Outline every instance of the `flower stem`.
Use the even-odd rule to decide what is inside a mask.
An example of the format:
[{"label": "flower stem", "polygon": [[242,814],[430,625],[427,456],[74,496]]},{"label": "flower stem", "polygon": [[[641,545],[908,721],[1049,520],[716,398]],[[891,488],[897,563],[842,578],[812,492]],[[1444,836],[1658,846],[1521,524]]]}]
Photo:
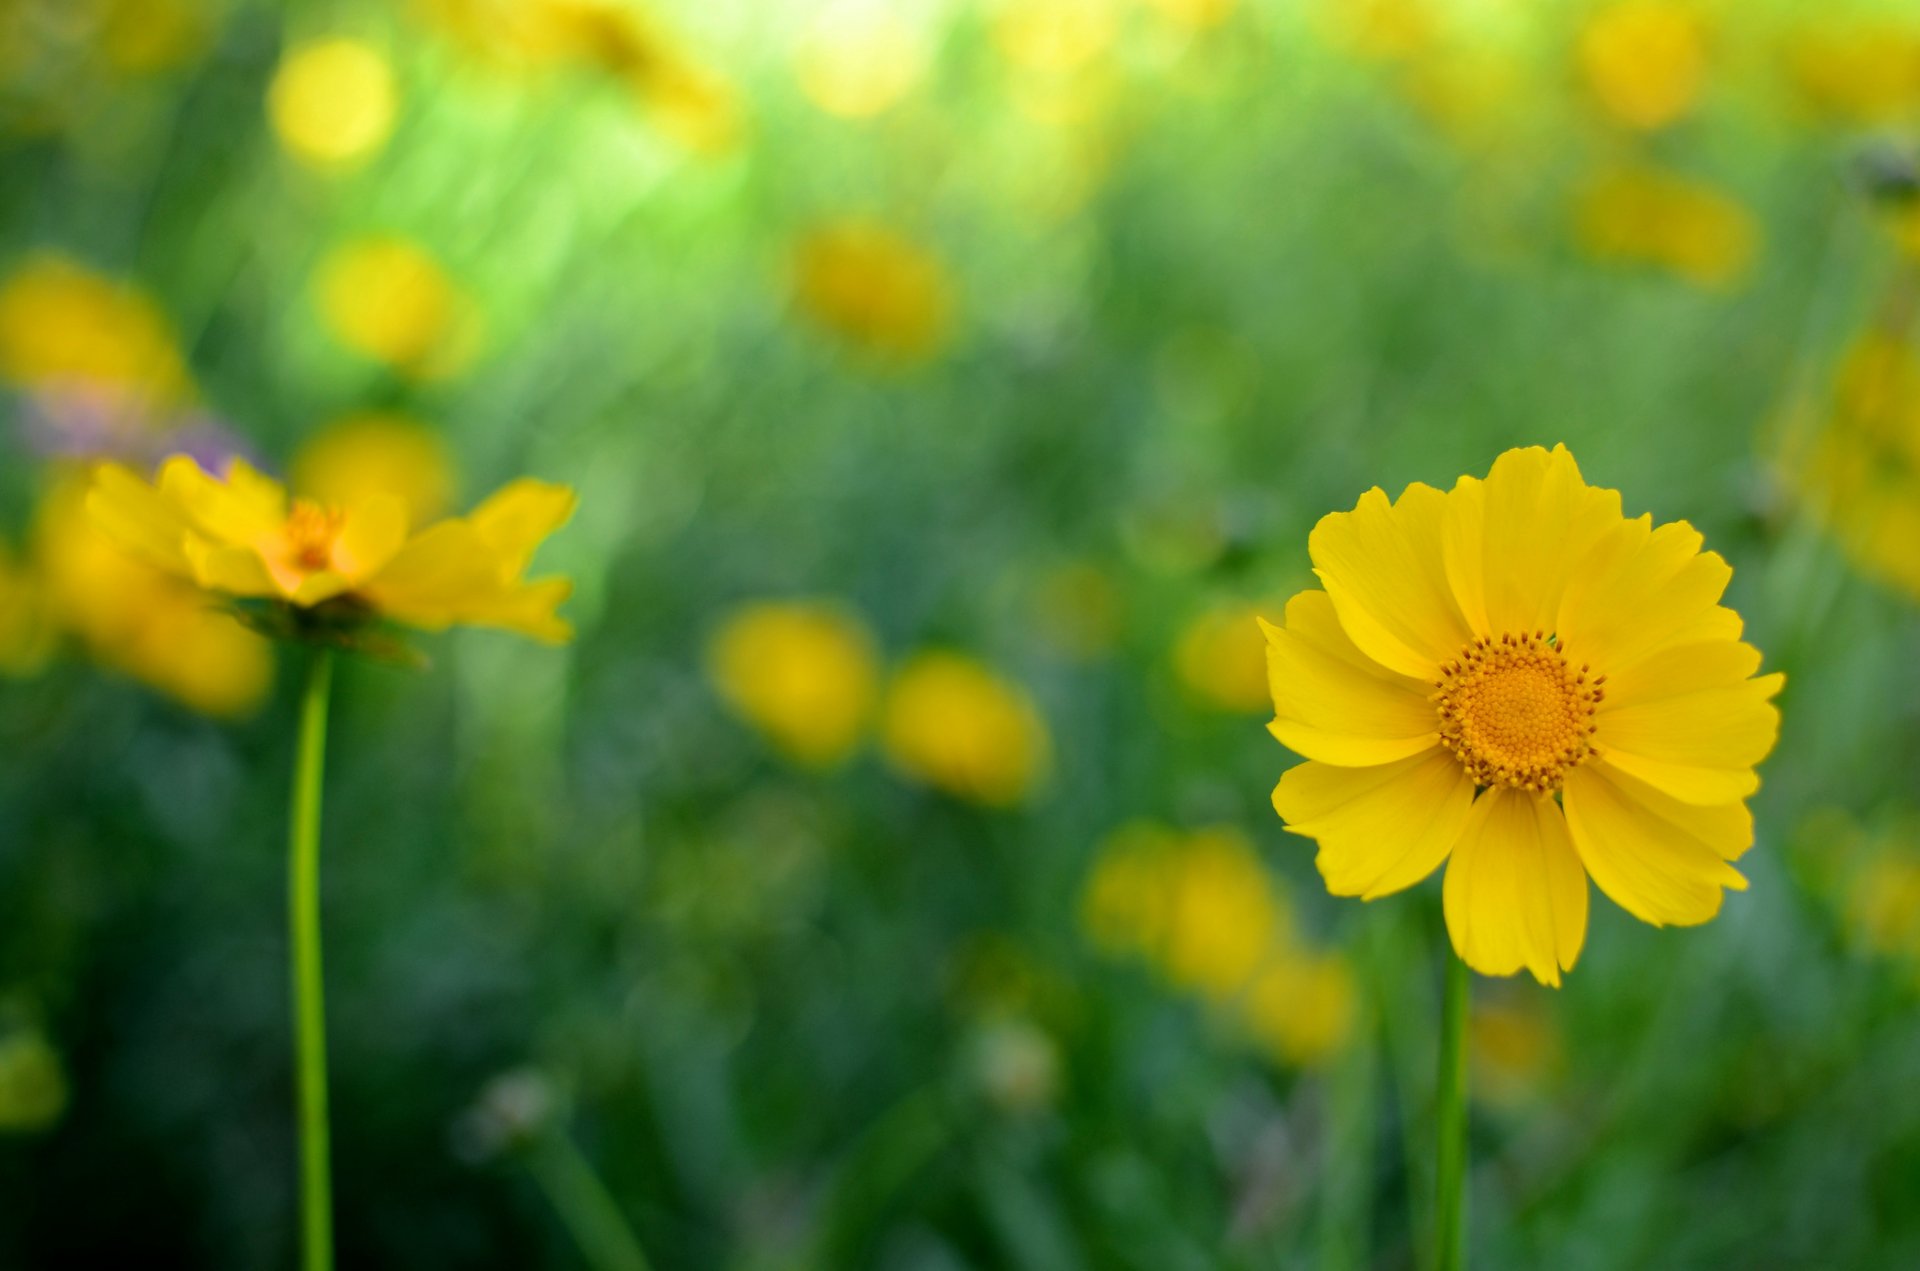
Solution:
[{"label": "flower stem", "polygon": [[300,710],[289,837],[289,915],[301,1189],[302,1265],[306,1271],[330,1271],[334,1267],[327,1078],[320,920],[319,857],[323,779],[332,657],[328,649],[313,650]]},{"label": "flower stem", "polygon": [[531,1151],[529,1166],[569,1230],[587,1263],[598,1271],[649,1271],[649,1264],[638,1241],[601,1179],[563,1130],[555,1130]]},{"label": "flower stem", "polygon": [[1437,1160],[1437,1196],[1434,1267],[1439,1271],[1460,1271],[1465,1265],[1466,1227],[1467,1106],[1466,1021],[1470,997],[1470,971],[1450,948],[1444,952],[1445,965],[1436,1116]]}]

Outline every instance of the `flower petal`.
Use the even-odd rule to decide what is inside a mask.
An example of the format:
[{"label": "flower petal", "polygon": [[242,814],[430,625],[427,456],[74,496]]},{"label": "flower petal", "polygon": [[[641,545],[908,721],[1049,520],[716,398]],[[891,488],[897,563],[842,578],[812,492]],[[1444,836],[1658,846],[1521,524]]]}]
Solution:
[{"label": "flower petal", "polygon": [[498,553],[508,577],[521,577],[539,544],[569,521],[577,505],[577,497],[571,488],[527,478],[514,481],[489,498],[466,519],[477,533]]},{"label": "flower petal", "polygon": [[1607,761],[1688,804],[1707,805],[1730,803],[1754,793],[1760,783],[1753,767],[1771,751],[1777,737],[1781,714],[1769,701],[1785,683],[1779,673],[1748,679],[1731,678],[1736,671],[1757,666],[1757,656],[1745,645],[1720,641],[1661,650],[1624,674],[1619,696],[1611,690],[1595,716],[1594,746]]},{"label": "flower petal", "polygon": [[1427,877],[1449,854],[1465,825],[1473,799],[1473,785],[1452,755],[1436,746],[1425,753],[1383,765],[1359,769],[1308,761],[1285,772],[1273,795],[1274,805],[1291,832],[1318,840],[1316,864],[1332,894],[1372,899],[1409,887]]},{"label": "flower petal", "polygon": [[1561,810],[1550,796],[1538,796],[1501,787],[1480,796],[1449,862],[1443,892],[1446,921],[1455,951],[1472,969],[1487,975],[1511,975],[1525,966],[1541,984],[1558,987],[1561,972],[1573,968],[1584,942],[1588,908],[1588,884]]},{"label": "flower petal", "polygon": [[1328,763],[1355,766],[1388,763],[1423,751],[1437,743],[1436,710],[1429,698],[1430,685],[1387,670],[1361,653],[1342,628],[1327,593],[1307,590],[1288,601],[1284,629],[1260,622],[1266,634],[1269,680],[1277,717],[1268,727],[1276,738],[1302,756]]},{"label": "flower petal", "polygon": [[1424,682],[1434,679],[1440,662],[1457,654],[1472,636],[1448,588],[1440,547],[1442,515],[1448,496],[1436,489],[1415,482],[1392,504],[1378,487],[1364,494],[1351,512],[1329,514],[1321,519],[1309,536],[1309,552],[1343,628],[1360,651],[1386,667]]},{"label": "flower petal", "polygon": [[409,518],[406,502],[389,494],[376,494],[346,511],[331,551],[333,568],[355,585],[375,575],[390,562],[406,542]]},{"label": "flower petal", "polygon": [[1565,814],[1575,846],[1588,873],[1603,892],[1631,914],[1652,925],[1693,925],[1707,921],[1720,910],[1724,889],[1745,890],[1747,880],[1727,862],[1738,858],[1753,841],[1753,820],[1745,805],[1737,802],[1709,807],[1688,805],[1600,760],[1580,766],[1567,775],[1563,791]]},{"label": "flower petal", "polygon": [[148,484],[122,465],[109,463],[97,467],[84,505],[92,521],[121,549],[158,568],[189,580],[195,573],[183,549],[194,532],[175,507],[159,496]]},{"label": "flower petal", "polygon": [[462,602],[476,595],[497,593],[502,585],[499,554],[463,520],[450,520],[439,523],[407,542],[386,566],[359,588],[379,609],[400,620],[429,629],[442,629],[455,621]]},{"label": "flower petal", "polygon": [[1558,607],[1575,567],[1622,519],[1619,492],[1586,485],[1573,456],[1561,445],[1549,452],[1538,447],[1508,450],[1497,458],[1485,480],[1462,476],[1447,500],[1442,544],[1446,574],[1465,620],[1477,631],[1490,636],[1554,631]]},{"label": "flower petal", "polygon": [[185,545],[185,555],[191,567],[191,577],[200,587],[234,596],[247,597],[284,596],[284,592],[269,573],[258,553],[250,548],[219,545],[196,536],[190,538]]},{"label": "flower petal", "polygon": [[156,484],[162,498],[173,505],[198,531],[218,543],[241,547],[254,547],[280,535],[287,520],[284,493],[278,485],[238,459],[232,461],[226,481],[208,474],[189,456],[173,456],[162,465]]},{"label": "flower petal", "polygon": [[1732,573],[1719,554],[1701,551],[1703,537],[1683,520],[1653,528],[1650,516],[1622,522],[1599,543],[1572,576],[1554,622],[1569,656],[1591,664],[1596,670],[1615,676],[1652,650],[1669,644],[1738,639],[1742,628],[1740,616],[1718,604]]}]

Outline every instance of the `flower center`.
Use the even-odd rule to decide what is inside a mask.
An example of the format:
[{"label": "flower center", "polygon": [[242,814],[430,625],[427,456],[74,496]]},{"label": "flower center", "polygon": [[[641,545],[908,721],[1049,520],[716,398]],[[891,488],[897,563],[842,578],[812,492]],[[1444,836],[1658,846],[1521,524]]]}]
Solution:
[{"label": "flower center", "polygon": [[293,503],[284,530],[288,555],[297,566],[309,570],[321,570],[331,566],[333,547],[342,525],[342,513],[306,499],[296,499]]},{"label": "flower center", "polygon": [[1604,675],[1590,679],[1588,666],[1570,664],[1563,646],[1538,633],[1475,639],[1454,661],[1443,666],[1435,695],[1442,744],[1455,754],[1478,786],[1502,785],[1540,793],[1558,789],[1568,771],[1593,753],[1594,713],[1603,696]]}]

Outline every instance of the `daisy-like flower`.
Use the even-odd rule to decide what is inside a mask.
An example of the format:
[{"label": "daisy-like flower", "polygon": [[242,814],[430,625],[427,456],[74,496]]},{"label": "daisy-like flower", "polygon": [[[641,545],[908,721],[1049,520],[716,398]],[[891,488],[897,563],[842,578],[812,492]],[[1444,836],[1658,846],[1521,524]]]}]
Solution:
[{"label": "daisy-like flower", "polygon": [[1289,830],[1318,841],[1317,865],[1332,894],[1374,899],[1420,882],[1445,862],[1444,913],[1459,958],[1483,974],[1510,975],[1523,967],[1551,986],[1579,957],[1588,920],[1588,878],[1624,909],[1655,926],[1701,924],[1718,913],[1724,889],[1747,885],[1732,865],[1754,837],[1745,799],[1759,787],[1754,768],[1776,741],[1781,674],[1756,676],[1762,655],[1743,641],[1741,617],[1719,603],[1732,571],[1690,525],[1624,517],[1619,492],[1588,486],[1568,451],[1508,450],[1484,480],[1463,476],[1449,493],[1416,482],[1392,502],[1378,487],[1315,526],[1308,547],[1323,589],[1301,592],[1287,604],[1284,627],[1266,626],[1277,739],[1308,759],[1283,775],[1273,799]]},{"label": "daisy-like flower", "polygon": [[105,464],[96,470],[87,506],[96,523],[127,552],[220,596],[280,602],[304,614],[319,609],[348,620],[382,618],[432,631],[458,624],[498,627],[556,644],[571,637],[571,627],[555,613],[572,589],[566,578],[526,579],[526,570],[536,548],[571,516],[576,498],[568,488],[523,478],[507,486],[466,517],[447,519],[415,531],[405,501],[396,494],[370,493],[350,506],[337,507],[288,496],[285,487],[236,458],[218,478],[184,455],[165,461],[152,485],[121,465]]}]

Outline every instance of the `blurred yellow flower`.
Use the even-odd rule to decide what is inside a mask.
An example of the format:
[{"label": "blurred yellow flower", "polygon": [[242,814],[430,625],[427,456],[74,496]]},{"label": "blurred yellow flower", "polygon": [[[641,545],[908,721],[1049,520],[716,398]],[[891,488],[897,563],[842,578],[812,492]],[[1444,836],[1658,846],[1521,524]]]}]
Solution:
[{"label": "blurred yellow flower", "polygon": [[955,796],[991,807],[1009,807],[1024,801],[1047,773],[1051,760],[1051,740],[1045,725],[1028,694],[975,660],[956,653],[932,650],[915,655],[896,672],[886,693],[880,738],[887,757],[902,773]]},{"label": "blurred yellow flower", "polygon": [[1038,580],[1033,601],[1036,630],[1053,648],[1074,659],[1093,660],[1111,652],[1120,636],[1123,622],[1121,597],[1112,578],[1100,566],[1086,559],[1061,563],[1046,570]]},{"label": "blurred yellow flower", "polygon": [[1552,1076],[1564,1059],[1559,1035],[1539,996],[1514,997],[1475,1001],[1469,1025],[1473,1076],[1471,1085],[1477,1096],[1493,1104],[1516,1106],[1528,1102]]},{"label": "blurred yellow flower", "polygon": [[1243,1009],[1249,1029],[1282,1063],[1309,1068],[1333,1058],[1344,1046],[1354,1027],[1357,993],[1353,974],[1345,958],[1337,953],[1298,953],[1269,962],[1247,989]]},{"label": "blurred yellow flower", "polygon": [[942,262],[917,243],[885,225],[865,220],[844,220],[816,227],[801,237],[794,254],[794,300],[801,313],[861,351],[888,360],[910,363],[935,354],[946,340],[951,322],[952,286]]},{"label": "blurred yellow flower", "polygon": [[1308,548],[1324,590],[1303,591],[1287,604],[1285,628],[1268,628],[1275,737],[1308,760],[1285,772],[1272,798],[1289,831],[1318,840],[1317,866],[1332,894],[1373,899],[1414,885],[1445,864],[1444,911],[1455,952],[1482,975],[1510,975],[1523,968],[1556,987],[1580,954],[1588,921],[1588,877],[1619,905],[1652,925],[1702,924],[1719,912],[1724,889],[1744,890],[1746,879],[1730,865],[1753,843],[1753,820],[1745,805],[1778,734],[1780,674],[1758,675],[1761,653],[1741,640],[1741,617],[1718,603],[1732,572],[1689,525],[1623,517],[1619,492],[1588,486],[1569,452],[1535,447],[1504,452],[1486,478],[1462,477],[1449,493],[1414,483],[1393,503],[1377,488],[1315,526]]},{"label": "blurred yellow flower", "polygon": [[1691,111],[1701,95],[1707,72],[1706,38],[1699,15],[1675,0],[1624,0],[1596,11],[1581,34],[1578,49],[1579,64],[1587,86],[1605,113],[1618,123],[1634,129],[1655,130],[1675,122]]},{"label": "blurred yellow flower", "polygon": [[316,282],[318,307],[330,330],[348,347],[367,357],[423,378],[436,378],[457,372],[470,360],[478,341],[478,319],[471,302],[424,247],[395,236],[370,236],[350,241],[334,250],[320,265]]},{"label": "blurred yellow flower", "polygon": [[890,7],[872,2],[853,4],[844,1],[823,7],[801,38],[794,52],[795,75],[804,94],[825,112],[848,119],[872,118],[894,106],[917,86],[926,73],[927,55],[923,34]]},{"label": "blurred yellow flower", "polygon": [[1853,878],[1848,898],[1848,912],[1852,929],[1865,947],[1880,956],[1920,965],[1920,844],[1898,834],[1883,836],[1872,847]]},{"label": "blurred yellow flower", "polygon": [[1018,68],[1055,75],[1075,71],[1110,48],[1118,29],[1117,0],[1011,0],[998,6],[992,18],[992,36],[1001,53]]},{"label": "blurred yellow flower", "polygon": [[738,105],[730,87],[713,71],[695,62],[666,37],[658,23],[634,5],[613,0],[542,0],[572,57],[626,87],[670,136],[692,149],[715,153],[736,143],[741,129]]},{"label": "blurred yellow flower", "polygon": [[0,543],[0,674],[29,675],[44,665],[52,651],[53,632],[41,581],[25,563],[17,560],[4,543]]},{"label": "blurred yellow flower", "polygon": [[296,158],[323,167],[341,167],[364,161],[385,145],[393,129],[399,100],[394,75],[387,57],[371,44],[352,38],[332,37],[302,43],[287,50],[270,84],[267,101],[269,118],[280,141]]},{"label": "blurred yellow flower", "polygon": [[446,513],[452,506],[455,490],[454,463],[438,431],[410,417],[393,412],[363,412],[342,417],[326,425],[296,454],[291,473],[293,486],[319,503],[345,507],[382,493],[397,496],[407,508],[409,526],[421,526]]},{"label": "blurred yellow flower", "polygon": [[68,1085],[59,1056],[36,1029],[17,1029],[0,1038],[0,1134],[28,1134],[46,1129],[59,1121],[68,1103]]},{"label": "blurred yellow flower", "polygon": [[202,0],[106,0],[101,14],[98,43],[106,62],[116,70],[129,74],[143,74],[166,70],[180,65],[197,56],[206,47],[213,30],[213,7]]},{"label": "blurred yellow flower", "polygon": [[189,378],[167,319],[147,296],[130,286],[110,280],[62,256],[44,253],[27,256],[0,285],[0,378],[25,387],[107,387],[125,396],[130,409],[176,405],[191,393]]},{"label": "blurred yellow flower", "polygon": [[1222,710],[1252,712],[1262,711],[1270,704],[1265,641],[1261,634],[1259,609],[1244,604],[1230,603],[1209,608],[1196,616],[1181,632],[1173,650],[1173,662],[1181,684],[1201,701]]},{"label": "blurred yellow flower", "polygon": [[1920,357],[1908,342],[1875,330],[1859,339],[1843,360],[1834,380],[1832,408],[1808,455],[1786,456],[1786,474],[1860,569],[1920,600]]},{"label": "blurred yellow flower", "polygon": [[1268,874],[1247,838],[1235,828],[1223,826],[1198,830],[1184,837],[1176,856],[1160,958],[1165,973],[1174,984],[1216,1000],[1227,1000],[1245,987],[1279,941],[1291,937],[1290,923],[1276,896]]},{"label": "blurred yellow flower", "polygon": [[1752,216],[1741,203],[1714,188],[1671,173],[1645,166],[1606,171],[1577,192],[1574,211],[1575,233],[1581,247],[1598,260],[1660,267],[1703,289],[1730,286],[1746,274],[1757,249],[1758,231]]},{"label": "blurred yellow flower", "polygon": [[555,612],[572,588],[562,577],[528,581],[524,574],[537,547],[572,516],[576,496],[567,488],[526,479],[511,483],[467,517],[446,520],[412,533],[405,503],[393,494],[377,493],[344,508],[288,497],[283,486],[235,459],[221,478],[209,475],[187,456],[169,458],[151,485],[120,465],[106,464],[96,470],[87,510],[116,543],[145,562],[220,596],[277,601],[303,612],[326,604],[335,615],[380,617],[433,631],[457,624],[499,627],[548,642],[565,642],[573,631]]},{"label": "blurred yellow flower", "polygon": [[1101,846],[1081,898],[1080,920],[1083,931],[1094,945],[1110,955],[1149,955],[1162,947],[1167,929],[1173,883],[1172,866],[1179,839],[1173,830],[1153,822],[1136,821],[1115,830]]},{"label": "blurred yellow flower", "polygon": [[1817,117],[1849,126],[1897,123],[1920,106],[1920,28],[1913,23],[1882,20],[1839,22],[1824,18],[1787,32],[1782,53],[1790,80],[1801,102]]},{"label": "blurred yellow flower", "polygon": [[824,768],[844,762],[865,737],[877,695],[878,669],[872,636],[857,618],[836,605],[816,602],[760,602],[743,606],[730,614],[710,640],[707,652],[708,675],[724,700],[745,720],[761,730],[782,753],[802,764]]},{"label": "blurred yellow flower", "polygon": [[1174,23],[1197,30],[1205,29],[1220,25],[1238,8],[1239,0],[1149,0],[1149,4]]},{"label": "blurred yellow flower", "polygon": [[1330,43],[1356,56],[1374,61],[1391,61],[1410,57],[1427,49],[1436,41],[1441,24],[1434,0],[1322,0],[1313,10]]},{"label": "blurred yellow flower", "polygon": [[86,512],[84,483],[66,480],[51,488],[41,502],[36,524],[35,557],[52,618],[60,628],[75,635],[97,661],[135,678],[202,713],[227,718],[246,716],[258,708],[271,686],[273,662],[270,644],[215,607],[196,589],[125,555],[96,527]]}]

